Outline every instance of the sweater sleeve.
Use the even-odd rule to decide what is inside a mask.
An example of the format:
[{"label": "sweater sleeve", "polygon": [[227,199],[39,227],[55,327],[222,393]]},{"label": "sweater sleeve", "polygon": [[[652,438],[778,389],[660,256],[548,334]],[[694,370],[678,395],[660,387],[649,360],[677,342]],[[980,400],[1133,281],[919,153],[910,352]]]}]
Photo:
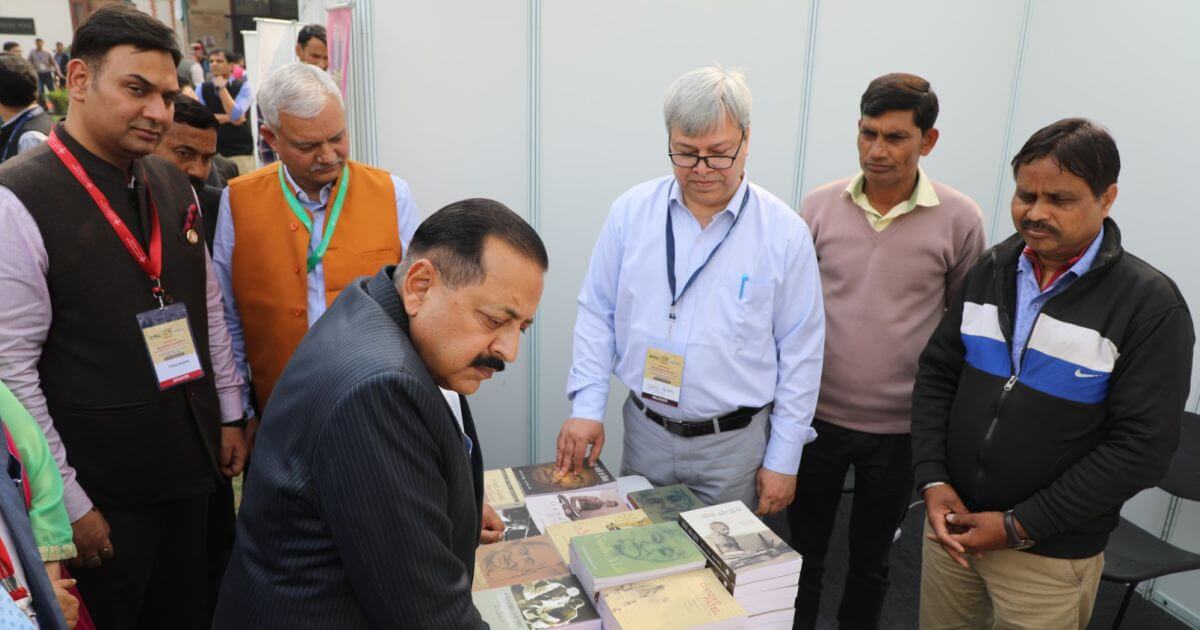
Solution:
[{"label": "sweater sleeve", "polygon": [[46,438],[36,421],[4,385],[0,383],[0,415],[16,446],[30,486],[32,502],[28,512],[34,535],[43,561],[48,562],[70,559],[76,556],[76,550],[73,540],[73,532],[64,502],[64,486]]},{"label": "sweater sleeve", "polygon": [[946,447],[947,427],[965,359],[965,350],[960,333],[963,305],[962,291],[958,290],[918,360],[918,370],[913,392],[911,433],[914,471],[914,480],[918,489],[933,481],[949,482],[949,476],[946,466]]},{"label": "sweater sleeve", "polygon": [[1135,494],[1158,483],[1165,474],[1178,443],[1181,422],[1189,390],[1195,337],[1189,311],[1183,304],[1151,316],[1136,326],[1124,345],[1106,402],[1108,412],[1106,437],[1093,451],[1069,468],[1052,483],[1015,507],[1016,517],[1034,540],[1043,540],[1119,507]]}]

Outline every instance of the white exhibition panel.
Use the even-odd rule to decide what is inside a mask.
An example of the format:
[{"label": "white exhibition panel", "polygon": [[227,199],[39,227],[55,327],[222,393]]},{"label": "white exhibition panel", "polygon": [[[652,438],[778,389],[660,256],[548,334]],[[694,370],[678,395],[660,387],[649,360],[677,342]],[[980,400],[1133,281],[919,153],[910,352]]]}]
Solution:
[{"label": "white exhibition panel", "polygon": [[[637,182],[668,173],[661,105],[668,84],[686,70],[715,62],[744,69],[755,98],[749,165],[750,177],[787,202],[827,181],[855,173],[854,126],[859,98],[869,79],[889,71],[913,72],[929,78],[941,101],[939,144],[923,164],[930,175],[973,196],[982,207],[990,243],[1013,233],[1008,209],[1013,180],[1007,163],[1032,131],[1064,116],[1091,116],[1112,130],[1124,159],[1114,214],[1129,249],[1173,277],[1194,309],[1200,309],[1200,281],[1192,242],[1200,232],[1200,215],[1175,200],[1174,183],[1191,181],[1200,169],[1200,131],[1188,115],[1200,100],[1200,85],[1192,79],[1200,61],[1194,30],[1200,22],[1200,4],[1187,0],[1090,2],[1086,0],[990,0],[966,3],[949,0],[748,1],[734,4],[711,0],[685,1],[480,0],[443,4],[356,0],[373,10],[375,126],[379,163],[409,181],[424,216],[453,200],[474,196],[495,197],[530,219],[548,245],[551,263],[535,332],[533,358],[523,342],[521,360],[471,398],[489,468],[552,459],[558,428],[571,409],[564,393],[578,294],[596,236],[614,198]],[[1153,596],[1200,616],[1200,573],[1159,580]],[[1148,489],[1127,504],[1124,515],[1155,533],[1163,530],[1169,504],[1163,492]],[[1184,504],[1171,525],[1171,542],[1200,551],[1200,506]],[[606,463],[619,466],[622,386],[614,381],[607,418]],[[1189,409],[1197,409],[1199,368],[1194,373]]]},{"label": "white exhibition panel", "polygon": [[1004,149],[1005,133],[1025,4],[1008,0],[961,2],[954,0],[923,0],[919,2],[898,2],[883,0],[820,3],[813,68],[813,85],[809,106],[802,195],[826,182],[854,175],[858,170],[856,137],[860,98],[871,79],[890,72],[910,72],[928,79],[939,98],[940,111],[936,125],[941,135],[936,147],[921,163],[927,175],[968,195],[980,204],[988,227],[995,205],[996,181]]},{"label": "white exhibition panel", "polygon": [[[526,2],[514,0],[477,0],[465,3],[373,2],[376,122],[379,163],[409,183],[423,217],[449,203],[469,197],[489,197],[501,201],[523,216],[529,218],[528,9]],[[488,467],[523,465],[530,459],[530,337],[523,336],[518,361],[483,385],[470,402]]]}]

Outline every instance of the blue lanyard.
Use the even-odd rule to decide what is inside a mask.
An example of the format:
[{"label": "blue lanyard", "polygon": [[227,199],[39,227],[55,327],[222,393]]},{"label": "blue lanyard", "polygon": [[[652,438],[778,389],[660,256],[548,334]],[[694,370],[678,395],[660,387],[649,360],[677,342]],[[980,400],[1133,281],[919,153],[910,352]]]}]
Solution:
[{"label": "blue lanyard", "polygon": [[35,106],[21,114],[13,123],[13,129],[11,134],[6,142],[2,153],[0,153],[0,162],[6,161],[10,156],[10,151],[13,144],[21,134],[23,128],[30,118],[42,111],[40,106]]},{"label": "blue lanyard", "polygon": [[728,238],[744,211],[748,203],[750,191],[748,181],[747,188],[740,205],[738,212],[723,238],[709,254],[705,261],[693,272],[677,295],[676,291],[677,283],[674,266],[675,260],[675,244],[671,214],[669,192],[668,197],[666,229],[666,255],[667,273],[671,297],[669,319],[675,320],[675,307],[692,285],[695,280],[717,253]]}]

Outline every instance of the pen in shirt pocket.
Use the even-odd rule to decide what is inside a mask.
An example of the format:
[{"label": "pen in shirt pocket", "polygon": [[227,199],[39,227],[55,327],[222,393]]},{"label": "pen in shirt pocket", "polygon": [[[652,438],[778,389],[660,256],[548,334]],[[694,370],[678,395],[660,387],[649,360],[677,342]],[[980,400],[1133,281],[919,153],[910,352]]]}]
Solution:
[{"label": "pen in shirt pocket", "polygon": [[741,279],[739,290],[739,294],[738,299],[741,300],[744,298],[745,287],[749,279],[748,275],[744,274]]}]

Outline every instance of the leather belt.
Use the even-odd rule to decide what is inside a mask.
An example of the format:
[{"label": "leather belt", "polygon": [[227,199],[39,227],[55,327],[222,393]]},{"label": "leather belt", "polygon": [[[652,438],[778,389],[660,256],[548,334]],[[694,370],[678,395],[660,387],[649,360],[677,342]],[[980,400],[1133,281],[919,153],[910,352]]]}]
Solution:
[{"label": "leather belt", "polygon": [[710,419],[693,421],[682,421],[668,418],[646,407],[644,403],[635,395],[631,394],[630,398],[638,409],[649,419],[673,434],[683,437],[693,437],[714,434],[741,429],[747,426],[751,423],[753,416],[763,410],[766,406],[755,408],[743,407],[724,415]]}]

